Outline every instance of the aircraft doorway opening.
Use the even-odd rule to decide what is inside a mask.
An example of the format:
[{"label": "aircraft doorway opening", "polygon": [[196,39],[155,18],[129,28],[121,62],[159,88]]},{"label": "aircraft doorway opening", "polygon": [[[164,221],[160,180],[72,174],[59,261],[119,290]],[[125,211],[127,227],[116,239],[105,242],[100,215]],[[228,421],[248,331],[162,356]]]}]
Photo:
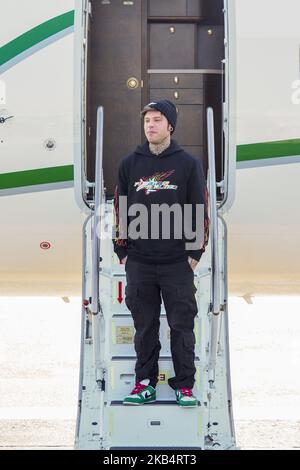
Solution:
[{"label": "aircraft doorway opening", "polygon": [[173,138],[186,150],[203,161],[205,175],[207,168],[206,107],[212,106],[215,117],[216,159],[217,182],[223,180],[222,108],[224,84],[223,60],[224,56],[224,25],[223,0],[135,0],[131,2],[90,0],[90,7],[87,55],[87,108],[85,136],[86,140],[85,171],[89,181],[94,181],[94,167],[96,136],[96,115],[98,105],[104,106],[104,152],[103,156],[104,178],[107,199],[112,198],[120,159],[145,141],[140,113],[143,106],[152,100],[169,99],[176,105],[178,112],[178,123]]}]

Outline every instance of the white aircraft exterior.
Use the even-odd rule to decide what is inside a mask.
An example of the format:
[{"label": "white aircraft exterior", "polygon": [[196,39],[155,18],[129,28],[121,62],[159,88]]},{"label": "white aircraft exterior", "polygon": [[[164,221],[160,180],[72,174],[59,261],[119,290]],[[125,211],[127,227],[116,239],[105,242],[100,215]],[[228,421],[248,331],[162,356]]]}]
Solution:
[{"label": "white aircraft exterior", "polygon": [[[81,295],[81,227],[86,216],[79,200],[78,156],[81,152],[82,106],[80,91],[82,80],[80,69],[82,37],[74,14],[84,2],[69,0],[40,1],[34,0],[4,2],[0,0],[0,160],[1,260],[0,283],[2,295]],[[300,257],[298,248],[300,232],[299,190],[300,164],[300,33],[299,29],[300,3],[296,0],[287,0],[284,4],[278,0],[227,0],[228,20],[227,41],[229,49],[228,80],[228,142],[231,160],[227,201],[223,209],[228,226],[229,293],[249,296],[259,293],[298,293],[300,288]],[[76,196],[74,192],[74,164]]]}]

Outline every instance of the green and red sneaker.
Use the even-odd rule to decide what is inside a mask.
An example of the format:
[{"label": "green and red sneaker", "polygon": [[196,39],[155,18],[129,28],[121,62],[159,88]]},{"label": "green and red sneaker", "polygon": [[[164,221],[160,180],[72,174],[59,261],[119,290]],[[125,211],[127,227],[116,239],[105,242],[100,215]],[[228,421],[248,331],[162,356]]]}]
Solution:
[{"label": "green and red sneaker", "polygon": [[149,378],[142,381],[137,383],[136,383],[135,387],[132,391],[130,395],[126,396],[123,401],[123,405],[141,405],[154,402],[156,401],[156,389],[149,385]]},{"label": "green and red sneaker", "polygon": [[176,399],[179,406],[184,407],[196,407],[198,404],[198,400],[193,396],[192,391],[191,389],[187,388],[183,388],[175,390]]}]

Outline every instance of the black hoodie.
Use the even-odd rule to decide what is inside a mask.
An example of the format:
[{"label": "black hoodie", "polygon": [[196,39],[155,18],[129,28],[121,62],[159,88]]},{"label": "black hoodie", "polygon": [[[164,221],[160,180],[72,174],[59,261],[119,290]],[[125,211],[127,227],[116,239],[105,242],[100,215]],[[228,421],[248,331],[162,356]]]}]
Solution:
[{"label": "black hoodie", "polygon": [[[186,260],[189,256],[196,260],[199,260],[208,242],[209,230],[208,205],[208,197],[205,179],[201,162],[183,150],[175,141],[171,140],[170,146],[158,156],[151,153],[148,142],[139,147],[131,154],[122,159],[119,166],[118,179],[114,197],[115,235],[114,242],[114,249],[120,260],[129,255],[132,259],[144,263],[157,264],[174,263]],[[176,203],[184,210],[184,204],[192,204],[192,229],[195,230],[196,224],[196,204],[204,204],[204,226],[202,230],[204,234],[198,249],[186,250],[186,241],[192,243],[191,237],[186,238],[183,229],[180,240],[174,234],[175,228],[173,219],[171,216],[170,233],[169,239],[162,238],[161,218],[156,238],[151,235],[150,211],[153,205],[165,204],[169,207]],[[140,216],[138,211],[134,216],[125,211],[125,217],[120,211],[119,196],[127,196],[128,211],[133,204],[143,204],[148,210],[148,227],[138,227],[138,231],[146,231],[149,238],[132,238],[128,230],[128,239],[122,230]]]}]

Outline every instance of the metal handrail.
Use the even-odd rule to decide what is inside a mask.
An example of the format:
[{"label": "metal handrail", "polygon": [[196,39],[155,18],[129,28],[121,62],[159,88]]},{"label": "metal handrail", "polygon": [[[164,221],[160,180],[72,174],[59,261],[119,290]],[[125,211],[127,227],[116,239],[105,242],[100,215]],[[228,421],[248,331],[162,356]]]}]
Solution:
[{"label": "metal handrail", "polygon": [[[101,343],[103,345],[104,330],[103,319],[99,314],[101,310],[99,295],[100,250],[101,248],[101,222],[102,210],[103,178],[102,174],[103,170],[103,144],[104,110],[101,105],[97,110],[96,156],[95,168],[94,211],[93,241],[92,258],[92,300],[91,304],[92,318],[92,324],[93,346],[94,353],[95,375],[96,382],[100,393],[99,402],[100,408],[99,413],[102,424],[104,421],[104,405],[105,383],[105,365],[102,359]],[[99,434],[100,446],[102,446],[104,435],[104,427],[100,426]]]},{"label": "metal handrail", "polygon": [[[104,112],[103,107],[98,107],[97,112],[97,126],[96,147],[95,170],[95,184],[89,186],[94,187],[94,203],[89,206],[92,212],[85,222],[83,229],[83,270],[82,301],[87,300],[88,294],[86,275],[87,262],[86,255],[88,241],[86,231],[88,222],[92,219],[92,238],[91,283],[91,304],[90,309],[92,316],[92,335],[93,353],[95,372],[95,378],[100,394],[100,411],[101,423],[103,423],[104,418],[105,368],[101,356],[101,343],[103,343],[104,328],[103,327],[103,316],[99,315],[101,308],[99,296],[100,249],[101,235],[101,227],[103,184],[102,170],[103,154],[103,130]],[[79,396],[81,401],[82,392],[81,388],[83,377],[83,367],[84,355],[83,351],[84,335],[84,319],[87,314],[83,305],[83,311],[81,337],[81,341],[82,345],[80,363],[80,387]],[[76,440],[79,435],[80,418],[81,410],[79,404],[76,427]],[[101,425],[99,432],[99,437],[101,444],[104,437],[104,431]]]},{"label": "metal handrail", "polygon": [[[100,414],[103,415],[104,405],[104,386],[105,366],[102,357],[101,344],[103,344],[104,327],[103,324],[104,317],[100,315],[101,308],[99,296],[99,285],[101,234],[102,199],[103,189],[102,165],[103,159],[103,130],[104,112],[103,107],[99,106],[97,110],[97,126],[96,149],[95,176],[94,204],[93,223],[92,258],[92,284],[91,288],[92,292],[91,310],[92,314],[92,328],[93,350],[95,370],[95,379],[101,393],[100,398]],[[103,428],[100,432],[100,438],[102,439]]]},{"label": "metal handrail", "polygon": [[215,367],[218,348],[219,336],[219,315],[221,310],[220,305],[220,281],[218,235],[218,219],[217,200],[216,187],[215,152],[214,127],[214,115],[213,110],[210,106],[207,110],[207,122],[208,144],[208,155],[209,177],[210,212],[212,257],[212,308],[211,331],[208,366],[209,370],[213,370]]},{"label": "metal handrail", "polygon": [[95,203],[93,221],[93,237],[92,260],[92,295],[91,310],[93,315],[97,315],[99,312],[99,270],[100,248],[100,237],[98,231],[100,230],[101,216],[102,190],[102,182],[103,142],[103,128],[104,114],[103,107],[99,106],[97,110],[96,156],[95,169],[95,182],[94,199]]},{"label": "metal handrail", "polygon": [[84,345],[86,325],[86,309],[83,303],[88,297],[86,277],[87,261],[87,248],[86,250],[87,242],[87,226],[90,221],[92,214],[90,214],[86,219],[83,225],[82,232],[82,288],[81,325],[81,338],[80,361],[79,370],[78,393],[78,403],[76,424],[75,437],[76,441],[79,437],[79,430],[80,426],[81,410],[83,378],[84,351]]},{"label": "metal handrail", "polygon": [[220,285],[219,262],[218,235],[218,219],[217,204],[216,185],[215,154],[214,131],[214,116],[212,108],[208,108],[207,113],[208,146],[209,177],[210,210],[210,214],[212,235],[212,253],[213,275],[213,313],[217,315],[220,311]]}]

